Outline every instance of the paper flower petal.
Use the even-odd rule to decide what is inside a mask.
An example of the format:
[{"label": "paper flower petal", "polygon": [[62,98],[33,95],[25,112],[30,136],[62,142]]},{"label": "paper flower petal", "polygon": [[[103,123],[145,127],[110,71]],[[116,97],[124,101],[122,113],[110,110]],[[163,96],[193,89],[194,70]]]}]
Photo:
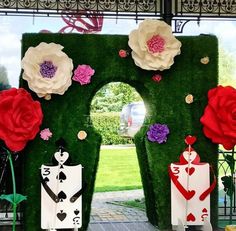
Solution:
[{"label": "paper flower petal", "polygon": [[129,40],[128,44],[132,50],[132,57],[136,65],[143,69],[148,70],[158,70],[163,71],[161,70],[169,69],[174,62],[174,57],[180,53],[181,42],[173,36],[171,27],[167,24],[165,22],[156,20],[147,19],[139,24],[139,28],[131,32],[129,36]]},{"label": "paper flower petal", "polygon": [[41,42],[38,46],[34,47],[30,47],[26,52],[21,62],[23,70],[23,78],[28,82],[29,88],[33,91],[40,97],[45,97],[46,95],[55,94],[63,95],[72,83],[71,77],[72,77],[73,64],[71,59],[63,52],[62,53],[63,46],[53,43],[49,43]]}]

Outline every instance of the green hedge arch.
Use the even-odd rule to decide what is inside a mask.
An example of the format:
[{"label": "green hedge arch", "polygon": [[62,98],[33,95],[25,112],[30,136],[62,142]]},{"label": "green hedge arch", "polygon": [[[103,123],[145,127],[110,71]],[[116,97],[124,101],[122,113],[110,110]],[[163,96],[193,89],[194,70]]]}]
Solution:
[{"label": "green hedge arch", "polygon": [[[135,88],[144,100],[148,113],[142,128],[136,136],[135,141],[146,201],[148,219],[161,230],[170,229],[171,225],[170,217],[170,181],[168,175],[167,166],[172,162],[176,162],[180,154],[185,148],[184,139],[186,135],[191,134],[197,136],[198,140],[194,147],[201,157],[202,161],[211,163],[217,173],[217,145],[212,144],[202,133],[202,127],[199,120],[207,103],[207,91],[217,85],[218,69],[218,45],[216,37],[205,35],[189,37],[177,37],[182,42],[181,55],[175,57],[175,62],[170,69],[161,72],[163,79],[159,84],[151,79],[155,72],[143,70],[136,66],[130,56],[124,59],[120,58],[118,54],[120,49],[128,49],[128,37],[117,35],[42,34],[24,34],[22,40],[22,57],[30,46],[36,46],[43,41],[48,43],[53,42],[64,46],[64,51],[72,59],[75,67],[79,64],[88,64],[96,70],[90,85],[82,86],[75,82],[63,96],[53,95],[50,101],[40,99],[32,92],[33,97],[41,101],[44,115],[42,128],[49,127],[54,136],[48,141],[43,141],[37,136],[35,140],[30,142],[23,154],[23,193],[28,196],[24,212],[24,231],[40,230],[40,189],[39,168],[42,163],[48,163],[56,149],[55,141],[62,137],[66,140],[68,150],[74,162],[81,163],[84,167],[83,174],[87,187],[83,195],[83,226],[81,230],[86,230],[89,222],[91,203],[99,157],[99,152],[101,141],[101,137],[94,129],[90,121],[90,104],[93,97],[100,88],[109,82],[124,82]],[[146,137],[148,126],[156,122],[168,124],[170,131],[167,143],[161,145],[149,142]],[[215,228],[217,224],[217,189],[211,196],[211,221]],[[77,133],[81,130],[85,130],[88,135],[85,141],[77,140]],[[185,104],[185,96],[190,93],[194,95],[194,104]],[[206,55],[211,59],[207,65],[201,64],[200,59]],[[21,79],[21,86],[29,90],[26,82]]]}]

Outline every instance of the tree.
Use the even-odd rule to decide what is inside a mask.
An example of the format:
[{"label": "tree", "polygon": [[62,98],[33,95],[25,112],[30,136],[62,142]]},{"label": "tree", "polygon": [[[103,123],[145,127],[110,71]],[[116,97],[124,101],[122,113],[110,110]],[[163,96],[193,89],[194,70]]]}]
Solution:
[{"label": "tree", "polygon": [[142,100],[140,96],[136,91],[136,90],[127,84],[118,82],[114,82],[116,83],[110,83],[101,88],[94,97],[94,98],[91,105],[91,111],[94,112],[118,112],[122,110],[123,105],[136,101],[140,101]]},{"label": "tree", "polygon": [[10,88],[10,87],[7,74],[7,70],[5,66],[1,65],[0,66],[0,90],[2,90]]},{"label": "tree", "polygon": [[230,53],[225,50],[221,47],[219,49],[219,84],[226,86],[229,85],[236,87],[236,78],[235,74],[236,74],[235,70],[236,64],[236,58]]}]

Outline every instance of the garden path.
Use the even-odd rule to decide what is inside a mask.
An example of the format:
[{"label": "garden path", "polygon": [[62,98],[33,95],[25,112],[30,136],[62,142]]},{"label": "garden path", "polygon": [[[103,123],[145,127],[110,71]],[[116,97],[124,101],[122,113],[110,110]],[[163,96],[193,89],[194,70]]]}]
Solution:
[{"label": "garden path", "polygon": [[138,209],[132,208],[127,207],[114,204],[113,203],[130,200],[141,199],[144,197],[143,190],[130,190],[128,191],[109,192],[101,193],[94,193],[92,204],[92,208],[89,227],[88,231],[149,231],[153,231],[158,230],[149,223],[145,212]]}]

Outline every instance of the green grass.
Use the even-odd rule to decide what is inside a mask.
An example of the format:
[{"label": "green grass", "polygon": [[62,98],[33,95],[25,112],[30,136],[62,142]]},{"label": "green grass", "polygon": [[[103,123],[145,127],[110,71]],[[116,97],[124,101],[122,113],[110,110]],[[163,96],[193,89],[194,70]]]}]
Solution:
[{"label": "green grass", "polygon": [[140,200],[140,199],[131,200],[122,202],[123,205],[129,207],[131,207],[139,209],[145,211],[145,203],[144,198]]},{"label": "green grass", "polygon": [[102,149],[100,152],[100,157],[97,175],[96,177],[95,190],[97,192],[112,191],[127,190],[134,189],[138,189],[142,188],[142,186],[138,163],[137,156],[135,148],[128,148],[126,149]]},{"label": "green grass", "polygon": [[134,208],[144,211],[146,210],[145,201],[145,200],[143,197],[142,199],[138,199],[125,201],[120,201],[106,202],[108,203],[116,205],[123,206],[127,207]]}]

